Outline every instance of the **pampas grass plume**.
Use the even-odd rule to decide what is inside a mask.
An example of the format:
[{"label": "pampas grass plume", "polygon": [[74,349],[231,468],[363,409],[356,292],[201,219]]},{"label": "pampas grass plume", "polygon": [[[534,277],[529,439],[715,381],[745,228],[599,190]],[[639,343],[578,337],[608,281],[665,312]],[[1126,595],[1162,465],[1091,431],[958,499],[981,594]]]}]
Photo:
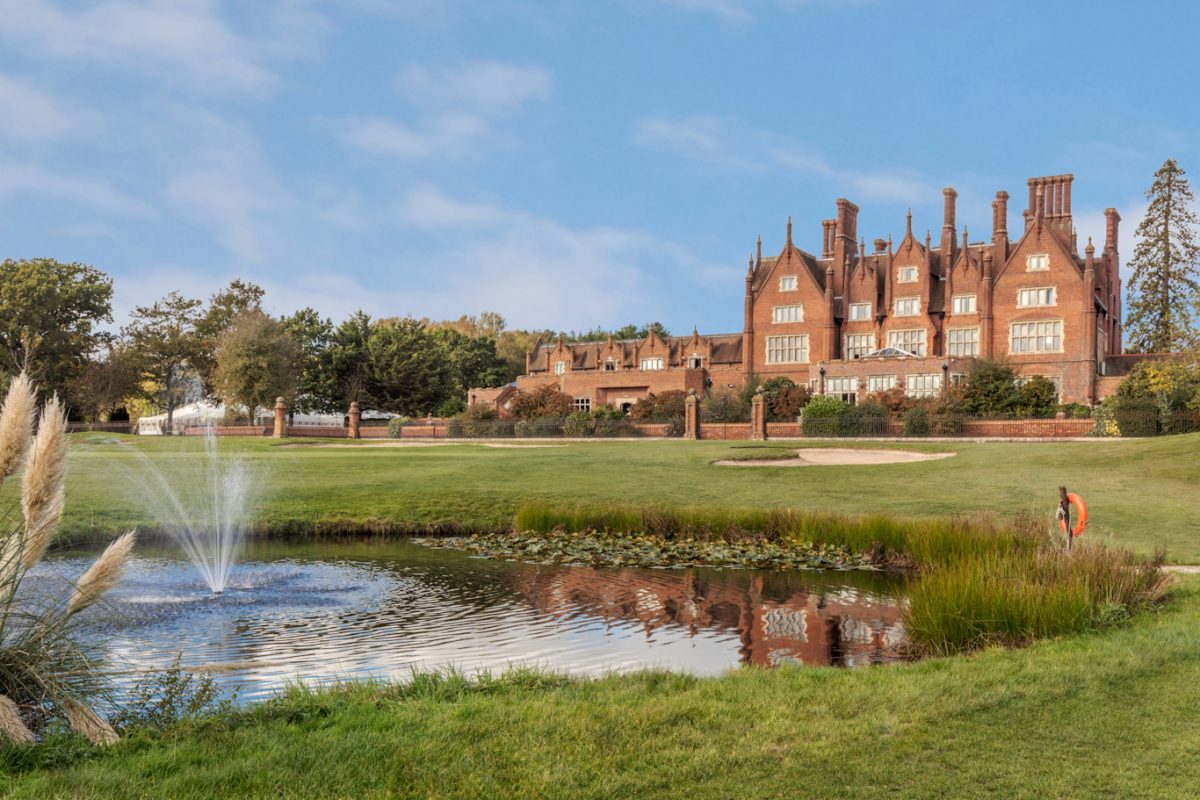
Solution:
[{"label": "pampas grass plume", "polygon": [[104,552],[80,578],[68,606],[68,614],[74,614],[91,605],[119,581],[136,540],[136,532],[130,531],[113,541]]},{"label": "pampas grass plume", "polygon": [[35,741],[34,735],[26,726],[21,718],[18,707],[15,702],[5,695],[0,695],[0,732],[8,737],[15,744],[29,744]]},{"label": "pampas grass plume", "polygon": [[96,745],[110,745],[115,743],[119,740],[119,736],[109,724],[87,705],[73,700],[65,700],[63,705],[70,727]]},{"label": "pampas grass plume", "polygon": [[19,467],[29,447],[36,400],[33,384],[24,373],[20,373],[10,384],[0,416],[0,483],[12,475]]},{"label": "pampas grass plume", "polygon": [[61,402],[57,397],[52,397],[43,407],[38,429],[30,449],[23,477],[21,502],[26,525],[22,568],[28,570],[41,558],[52,540],[65,503],[65,480],[67,449],[66,415]]}]

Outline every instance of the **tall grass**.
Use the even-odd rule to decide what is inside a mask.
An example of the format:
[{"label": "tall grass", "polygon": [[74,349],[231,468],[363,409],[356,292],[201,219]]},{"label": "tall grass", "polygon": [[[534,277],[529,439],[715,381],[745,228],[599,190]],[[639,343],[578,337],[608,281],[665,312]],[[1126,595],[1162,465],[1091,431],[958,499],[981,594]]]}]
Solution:
[{"label": "tall grass", "polygon": [[[54,539],[64,507],[67,445],[65,412],[56,397],[47,402],[36,419],[35,387],[23,374],[11,382],[0,416],[0,485],[21,471],[20,518],[13,510],[0,514],[0,535],[0,743],[28,744],[36,741],[36,735],[57,725],[72,729],[96,744],[111,744],[118,737],[110,725],[91,708],[106,687],[91,656],[78,640],[79,613],[94,603],[119,580],[136,536],[131,531],[113,542],[77,582],[64,580],[58,591],[29,590],[26,582]],[[52,575],[42,580],[53,583]]]},{"label": "tall grass", "polygon": [[1041,523],[1025,515],[1005,524],[993,517],[915,518],[821,514],[790,510],[711,510],[644,507],[581,507],[527,502],[515,513],[514,529],[539,533],[600,531],[615,535],[633,533],[669,539],[680,538],[734,541],[748,539],[785,543],[834,545],[868,556],[882,567],[903,568],[911,575],[903,614],[911,646],[925,654],[959,653],[995,644],[1024,645],[1038,638],[1075,633],[1119,621],[1164,597],[1168,579],[1161,569],[1161,558],[1146,563],[1124,550],[1080,543],[1070,552]]}]

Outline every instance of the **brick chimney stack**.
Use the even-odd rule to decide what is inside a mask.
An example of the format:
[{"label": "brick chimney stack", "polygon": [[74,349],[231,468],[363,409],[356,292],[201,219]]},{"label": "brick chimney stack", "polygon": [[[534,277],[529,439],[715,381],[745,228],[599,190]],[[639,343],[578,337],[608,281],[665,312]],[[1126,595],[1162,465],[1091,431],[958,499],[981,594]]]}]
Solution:
[{"label": "brick chimney stack", "polygon": [[1002,262],[1007,260],[1008,235],[1007,230],[1007,204],[1009,196],[1006,191],[998,191],[992,204],[993,210],[993,229],[992,233],[993,249],[996,253],[998,259]]},{"label": "brick chimney stack", "polygon": [[947,187],[943,189],[944,201],[944,221],[940,249],[940,270],[942,275],[947,275],[953,263],[956,240],[956,212],[955,208],[957,193],[952,187]]},{"label": "brick chimney stack", "polygon": [[837,207],[836,222],[836,232],[833,255],[835,266],[835,294],[841,294],[843,290],[846,266],[858,246],[856,226],[859,207],[847,199],[839,198],[836,202]]},{"label": "brick chimney stack", "polygon": [[887,240],[880,238],[876,238],[874,241],[874,253],[881,253],[885,252],[888,248],[888,244]]},{"label": "brick chimney stack", "polygon": [[821,259],[833,258],[834,252],[834,244],[836,233],[837,219],[824,219],[822,223],[823,238]]},{"label": "brick chimney stack", "polygon": [[1121,218],[1116,209],[1112,207],[1105,209],[1106,227],[1105,252],[1117,252],[1118,248],[1118,228]]}]

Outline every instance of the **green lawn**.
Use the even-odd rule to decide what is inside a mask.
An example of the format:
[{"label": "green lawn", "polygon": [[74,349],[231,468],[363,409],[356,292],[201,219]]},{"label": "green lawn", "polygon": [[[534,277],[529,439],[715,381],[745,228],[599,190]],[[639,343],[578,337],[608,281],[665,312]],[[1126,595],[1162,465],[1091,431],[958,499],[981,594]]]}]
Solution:
[{"label": "green lawn", "polygon": [[[1025,509],[1046,516],[1054,508],[1060,483],[1084,496],[1090,511],[1089,537],[1122,544],[1146,554],[1165,546],[1170,561],[1200,564],[1200,434],[1153,439],[1060,443],[976,443],[834,444],[838,446],[897,447],[958,453],[954,458],[913,464],[866,466],[728,468],[709,465],[714,458],[751,453],[750,447],[823,446],[819,443],[682,442],[672,441],[566,443],[555,447],[497,449],[474,444],[422,448],[322,447],[257,439],[223,439],[221,449],[243,454],[269,485],[255,514],[262,530],[311,530],[315,525],[372,524],[399,530],[445,521],[481,526],[506,525],[522,500],[654,503],[694,506],[791,507],[852,513],[882,512],[909,515],[942,515],[983,509],[1007,516]],[[66,529],[71,535],[107,534],[129,525],[152,526],[138,472],[129,470],[140,452],[167,470],[192,468],[203,443],[196,439],[170,439],[77,435],[69,473]]]},{"label": "green lawn", "polygon": [[1200,622],[1200,582],[1190,581],[1169,606],[1115,631],[1043,642],[1027,649],[852,671],[823,668],[743,669],[712,680],[652,674],[577,683],[523,679],[485,691],[424,691],[412,696],[369,687],[255,708],[234,719],[211,720],[124,742],[111,751],[65,766],[0,773],[0,793],[12,798],[233,797],[639,798],[1174,798],[1193,797],[1200,782],[1200,652],[1194,637]]}]

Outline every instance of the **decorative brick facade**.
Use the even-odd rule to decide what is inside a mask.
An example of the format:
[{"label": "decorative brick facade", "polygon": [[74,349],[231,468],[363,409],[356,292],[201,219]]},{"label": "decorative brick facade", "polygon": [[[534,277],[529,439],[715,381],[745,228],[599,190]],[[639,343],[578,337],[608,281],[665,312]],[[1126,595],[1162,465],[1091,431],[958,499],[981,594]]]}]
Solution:
[{"label": "decorative brick facade", "polygon": [[736,334],[663,338],[652,331],[644,340],[540,344],[527,355],[527,371],[515,384],[521,390],[555,383],[584,409],[604,404],[627,408],[651,392],[677,390],[702,392],[715,386],[742,386],[747,376],[784,376],[824,394],[838,394],[853,403],[873,391],[898,386],[915,395],[937,394],[964,368],[969,357],[1007,358],[1023,376],[1045,375],[1059,387],[1060,401],[1093,404],[1110,391],[1111,382],[1097,379],[1118,366],[1122,335],[1117,211],[1106,209],[1106,238],[1098,254],[1089,238],[1081,257],[1071,214],[1071,174],[1028,179],[1028,204],[1019,236],[1010,242],[1006,191],[995,193],[990,241],[969,242],[965,225],[960,242],[956,226],[956,190],[943,189],[943,223],[936,243],[928,231],[922,240],[914,234],[910,212],[902,240],[876,239],[871,253],[857,233],[858,205],[838,198],[834,217],[822,221],[822,242],[819,257],[794,245],[790,218],[779,255],[763,257],[761,238],[745,276],[743,332]]}]

